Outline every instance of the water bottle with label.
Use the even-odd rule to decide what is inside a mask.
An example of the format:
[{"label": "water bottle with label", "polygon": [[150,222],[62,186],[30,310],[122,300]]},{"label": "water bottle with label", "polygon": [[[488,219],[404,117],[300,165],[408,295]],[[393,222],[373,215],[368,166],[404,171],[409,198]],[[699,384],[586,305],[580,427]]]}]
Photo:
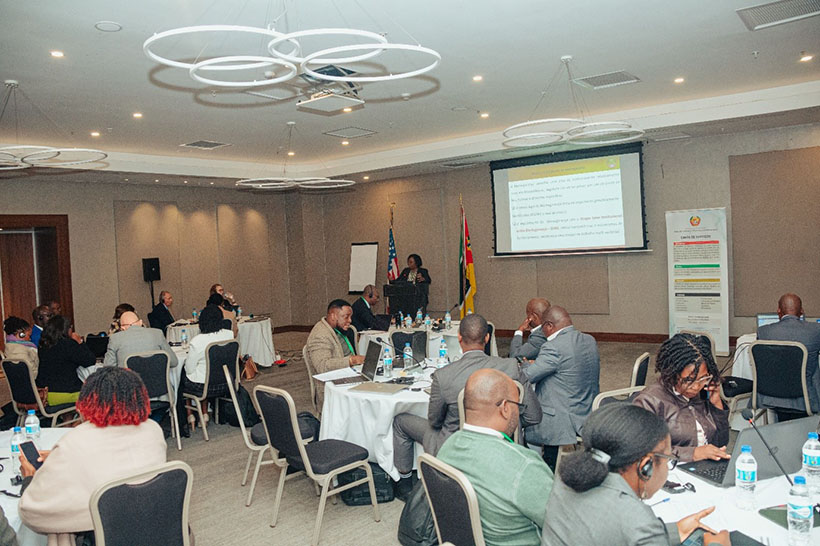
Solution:
[{"label": "water bottle with label", "polygon": [[449,363],[448,358],[448,348],[446,343],[443,337],[440,342],[438,367],[442,367]]},{"label": "water bottle with label", "polygon": [[423,322],[423,317],[422,313],[421,308],[419,308],[416,314],[415,321],[417,325],[421,325]]},{"label": "water bottle with label", "polygon": [[424,318],[424,326],[426,331],[430,331],[430,330],[432,326],[432,322],[431,318],[428,313]]},{"label": "water bottle with label", "polygon": [[814,432],[808,432],[808,439],[804,444],[802,448],[802,472],[806,479],[808,489],[812,499],[816,502],[820,502],[820,442],[818,439],[818,433]]},{"label": "water bottle with label", "polygon": [[193,308],[192,313],[192,318],[195,323],[198,319],[198,310],[195,308]]},{"label": "water bottle with label", "polygon": [[813,506],[807,485],[805,477],[799,475],[794,477],[794,484],[790,490],[788,500],[787,509],[788,531],[788,542],[789,546],[809,546],[811,543],[811,534],[813,515]]},{"label": "water bottle with label", "polygon": [[189,347],[188,336],[187,331],[184,327],[181,332],[181,336],[180,338],[183,349],[188,349]]},{"label": "water bottle with label", "polygon": [[412,366],[414,362],[413,359],[413,352],[409,342],[405,344],[403,351],[404,368],[406,369]]},{"label": "water bottle with label", "polygon": [[399,311],[399,320],[398,322],[399,326],[404,326],[404,315],[402,311]]},{"label": "water bottle with label", "polygon": [[242,316],[242,310],[241,306],[237,306],[236,309],[236,314],[237,318]]},{"label": "water bottle with label", "polygon": [[392,378],[393,362],[392,353],[390,347],[384,347],[383,363],[384,377],[387,378]]},{"label": "water bottle with label", "polygon": [[40,421],[36,414],[35,410],[29,409],[27,412],[27,416],[25,420],[25,435],[27,440],[32,440],[39,439],[41,435],[40,425]]},{"label": "water bottle with label", "polygon": [[409,314],[405,316],[405,321],[404,326],[408,329],[412,328],[412,319],[410,315],[411,314]]},{"label": "water bottle with label", "polygon": [[444,318],[445,328],[448,331],[451,327],[452,323],[452,319],[450,311],[447,311]]},{"label": "water bottle with label", "polygon": [[742,445],[741,450],[741,454],[736,463],[736,503],[738,507],[743,510],[754,510],[755,506],[754,494],[757,477],[757,464],[755,459],[752,454],[751,446],[747,445]]},{"label": "water bottle with label", "polygon": [[21,452],[20,449],[20,444],[26,441],[21,428],[22,427],[14,427],[11,442],[11,450],[12,468],[14,476],[21,476],[20,468],[21,464],[19,458]]}]

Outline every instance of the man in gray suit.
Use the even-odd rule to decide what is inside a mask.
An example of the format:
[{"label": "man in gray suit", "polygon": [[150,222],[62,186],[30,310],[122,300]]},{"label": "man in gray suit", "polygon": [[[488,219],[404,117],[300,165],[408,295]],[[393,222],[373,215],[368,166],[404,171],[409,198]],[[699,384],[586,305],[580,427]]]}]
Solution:
[{"label": "man in gray suit", "polygon": [[[541,318],[550,306],[550,302],[543,298],[533,298],[527,303],[526,310],[526,318],[516,331],[510,345],[510,357],[513,358],[519,357],[531,360],[535,359],[538,355],[541,345],[546,341],[546,337],[543,332]],[[523,342],[525,332],[530,333],[526,343]]]},{"label": "man in gray suit", "polygon": [[[770,324],[759,328],[757,338],[761,340],[792,341],[801,343],[807,348],[806,382],[811,408],[814,413],[820,411],[820,372],[818,372],[818,352],[820,352],[820,323],[799,320],[804,314],[801,297],[793,293],[786,293],[779,299],[777,312],[780,319],[777,323]],[[805,406],[802,398],[790,399],[758,396],[759,404],[767,406],[805,411]]]},{"label": "man in gray suit", "polygon": [[120,318],[121,331],[111,335],[104,361],[104,366],[114,366],[125,367],[125,362],[128,356],[135,354],[154,351],[165,351],[168,355],[170,362],[170,367],[175,367],[179,364],[177,357],[166,340],[160,329],[144,328],[142,320],[133,312],[124,312]]},{"label": "man in gray suit", "polygon": [[523,371],[528,380],[533,384],[543,412],[543,418],[540,424],[526,429],[527,443],[544,446],[543,458],[554,471],[560,446],[575,444],[584,422],[591,411],[592,402],[599,392],[599,380],[600,364],[597,344],[594,338],[575,329],[567,311],[559,306],[551,306],[542,316],[542,328],[548,340],[542,345],[535,362],[524,366]]},{"label": "man in gray suit", "polygon": [[[470,375],[480,368],[495,368],[525,386],[524,406],[520,411],[522,426],[534,425],[541,421],[541,408],[526,378],[521,372],[515,360],[489,356],[484,353],[485,344],[489,341],[488,325],[484,318],[476,314],[469,314],[460,323],[458,337],[463,354],[460,359],[433,373],[428,410],[428,419],[405,413],[395,416],[393,424],[394,463],[403,478],[410,478],[414,457],[414,442],[423,444],[425,452],[435,456],[444,441],[459,428],[459,421],[457,400],[459,393],[465,386]],[[403,493],[410,480],[399,486],[399,494]]]}]

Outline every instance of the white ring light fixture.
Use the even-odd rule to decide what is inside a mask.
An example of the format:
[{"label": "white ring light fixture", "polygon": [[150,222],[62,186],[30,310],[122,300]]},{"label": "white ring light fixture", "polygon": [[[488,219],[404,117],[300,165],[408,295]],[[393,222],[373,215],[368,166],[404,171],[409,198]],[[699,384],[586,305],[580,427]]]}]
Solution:
[{"label": "white ring light fixture", "polygon": [[565,134],[553,132],[534,133],[524,134],[508,138],[502,142],[502,146],[512,148],[521,147],[544,146],[560,143],[565,140]]},{"label": "white ring light fixture", "polygon": [[[20,158],[21,162],[31,166],[46,166],[50,167],[59,166],[67,166],[91,163],[102,161],[108,157],[108,153],[95,149],[73,148],[49,148],[51,149],[34,152]],[[67,154],[80,153],[92,155],[83,159],[72,159],[46,163],[63,153]],[[47,154],[57,152],[57,155],[46,158],[34,158],[31,156],[38,156],[43,154]]]},{"label": "white ring light fixture", "polygon": [[[293,78],[298,72],[298,68],[292,63],[278,58],[257,56],[250,56],[242,55],[240,56],[231,56],[219,57],[205,60],[192,65],[189,71],[189,75],[194,79],[202,83],[210,85],[226,87],[240,87],[242,88],[264,86],[275,84],[287,81]],[[233,66],[248,66],[251,64],[263,63],[263,66],[268,66],[278,65],[288,69],[284,76],[266,79],[249,81],[224,81],[205,78],[196,73],[199,71],[219,68],[211,65],[218,65],[224,63],[247,63]]]},{"label": "white ring light fixture", "polygon": [[[424,74],[434,69],[441,60],[441,55],[432,49],[408,44],[386,43],[384,44],[364,44],[334,47],[318,51],[306,56],[300,64],[300,68],[307,74],[320,79],[339,82],[378,82],[389,81],[413,77]],[[417,52],[432,56],[435,60],[429,65],[420,69],[397,74],[390,74],[382,76],[336,76],[321,74],[310,69],[308,65],[315,64],[327,64],[330,58],[324,56],[360,50],[399,50]]]},{"label": "white ring light fixture", "polygon": [[634,140],[644,135],[645,131],[634,127],[616,128],[606,128],[594,129],[583,132],[567,137],[567,142],[579,145],[592,146],[606,144],[616,144]]},{"label": "white ring light fixture", "polygon": [[356,181],[341,179],[327,179],[321,180],[305,181],[297,184],[300,188],[307,189],[335,189],[347,187],[355,185]]},{"label": "white ring light fixture", "polygon": [[[356,29],[338,28],[323,28],[321,29],[313,29],[293,32],[274,39],[267,46],[271,55],[291,62],[295,64],[299,64],[305,61],[307,57],[302,57],[295,55],[293,51],[289,53],[283,53],[276,49],[279,44],[285,41],[296,42],[297,38],[316,36],[330,36],[343,35],[360,37],[374,40],[378,44],[388,44],[387,39],[382,35],[374,32]],[[352,63],[370,59],[379,55],[383,50],[383,48],[377,48],[372,51],[360,55],[354,56],[320,59],[323,64],[335,64]]]},{"label": "white ring light fixture", "polygon": [[0,171],[24,169],[32,166],[32,164],[22,162],[22,158],[36,152],[42,153],[47,152],[54,154],[44,160],[53,159],[60,155],[60,152],[48,146],[24,145],[16,145],[0,148],[0,154],[8,157],[8,159],[4,158],[0,158]]},{"label": "white ring light fixture", "polygon": [[582,120],[571,118],[551,118],[524,122],[509,127],[502,132],[503,136],[509,139],[524,137],[533,133],[537,134],[541,133],[548,134],[561,134],[584,125]]}]

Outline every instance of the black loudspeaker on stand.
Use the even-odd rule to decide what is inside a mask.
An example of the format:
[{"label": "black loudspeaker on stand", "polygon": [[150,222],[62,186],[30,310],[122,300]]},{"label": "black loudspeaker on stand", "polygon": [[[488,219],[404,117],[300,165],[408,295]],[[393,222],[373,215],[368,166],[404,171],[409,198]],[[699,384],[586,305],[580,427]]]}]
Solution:
[{"label": "black loudspeaker on stand", "polygon": [[160,269],[160,264],[158,256],[153,258],[143,258],[142,263],[143,275],[144,281],[149,283],[151,299],[151,306],[153,307],[155,303],[154,294],[153,282],[161,280]]}]

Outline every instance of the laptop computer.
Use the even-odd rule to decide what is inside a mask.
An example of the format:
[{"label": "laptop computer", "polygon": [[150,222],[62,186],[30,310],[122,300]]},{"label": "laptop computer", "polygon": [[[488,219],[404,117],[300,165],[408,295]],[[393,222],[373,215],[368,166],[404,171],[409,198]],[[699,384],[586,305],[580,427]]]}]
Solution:
[{"label": "laptop computer", "polygon": [[340,385],[352,383],[359,383],[363,381],[373,381],[375,377],[381,353],[381,346],[374,341],[370,341],[368,347],[362,367],[357,376],[347,377],[331,381],[336,385]]},{"label": "laptop computer", "polygon": [[[750,427],[739,432],[731,453],[731,459],[719,461],[706,460],[688,463],[679,463],[678,468],[697,477],[720,487],[735,486],[735,463],[741,452],[741,445],[750,445],[758,466],[757,475],[758,481],[782,475],[781,471],[757,433]],[[802,469],[802,446],[809,432],[816,432],[818,427],[818,416],[809,417],[757,427],[760,432],[774,451],[786,472],[790,474]]]},{"label": "laptop computer", "polygon": [[757,323],[757,329],[763,326],[774,323],[779,321],[780,319],[777,313],[761,313],[756,315]]}]

